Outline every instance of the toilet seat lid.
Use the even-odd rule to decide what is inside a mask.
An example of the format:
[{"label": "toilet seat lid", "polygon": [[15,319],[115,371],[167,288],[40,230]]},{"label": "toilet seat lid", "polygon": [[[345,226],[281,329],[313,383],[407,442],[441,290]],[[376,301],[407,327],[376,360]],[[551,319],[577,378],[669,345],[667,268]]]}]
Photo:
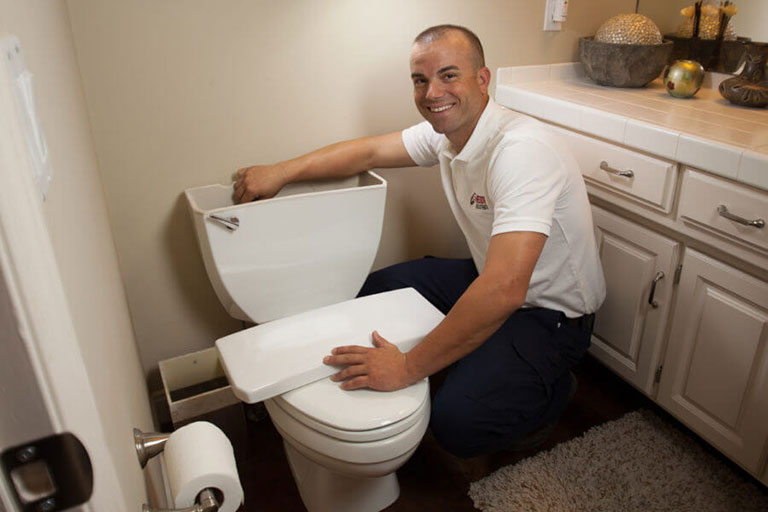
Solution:
[{"label": "toilet seat lid", "polygon": [[371,333],[375,330],[405,353],[412,348],[443,319],[444,315],[411,287],[367,296],[268,322],[227,336],[216,341],[219,357],[235,396],[247,403],[256,403],[319,380],[338,372],[340,368],[322,364],[323,357],[331,353],[332,348],[342,345],[357,345],[372,347]]},{"label": "toilet seat lid", "polygon": [[286,393],[276,398],[283,408],[298,420],[333,437],[361,441],[368,441],[394,435],[389,433],[397,423],[406,422],[393,430],[400,431],[406,428],[409,419],[429,398],[429,385],[427,379],[423,379],[406,388],[390,392],[375,391],[370,389],[359,389],[351,391],[342,390],[338,383],[326,378]]}]

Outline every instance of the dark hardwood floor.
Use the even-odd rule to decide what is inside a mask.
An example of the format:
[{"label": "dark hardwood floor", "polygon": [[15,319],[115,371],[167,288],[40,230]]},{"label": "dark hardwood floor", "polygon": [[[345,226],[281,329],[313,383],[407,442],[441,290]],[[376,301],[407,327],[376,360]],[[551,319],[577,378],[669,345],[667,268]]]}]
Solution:
[{"label": "dark hardwood floor", "polygon": [[[402,495],[386,512],[420,512],[426,510],[454,511],[458,512],[475,510],[467,493],[470,484],[500,468],[549,449],[555,445],[581,435],[593,426],[616,419],[633,410],[643,407],[655,408],[651,401],[597,362],[589,358],[573,370],[578,380],[578,390],[548,441],[537,449],[523,452],[505,452],[477,458],[461,459],[452,456],[439,447],[428,431],[419,447],[411,458],[398,472]],[[246,418],[254,413],[241,406],[235,406],[195,419],[210,421],[220,427],[231,439],[235,450],[237,463],[245,493],[245,504],[239,512],[304,512],[304,508],[295,485],[283,450],[281,438],[267,417],[256,422]]]}]

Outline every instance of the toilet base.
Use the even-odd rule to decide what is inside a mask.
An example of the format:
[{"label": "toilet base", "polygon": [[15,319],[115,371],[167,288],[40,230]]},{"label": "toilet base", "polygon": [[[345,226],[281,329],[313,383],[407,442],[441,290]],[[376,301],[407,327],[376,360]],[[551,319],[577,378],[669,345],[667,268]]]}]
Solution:
[{"label": "toilet base", "polygon": [[309,512],[377,512],[392,504],[399,496],[400,490],[395,472],[376,477],[354,477],[334,472],[312,461],[284,440],[283,443],[292,473],[303,502]]}]

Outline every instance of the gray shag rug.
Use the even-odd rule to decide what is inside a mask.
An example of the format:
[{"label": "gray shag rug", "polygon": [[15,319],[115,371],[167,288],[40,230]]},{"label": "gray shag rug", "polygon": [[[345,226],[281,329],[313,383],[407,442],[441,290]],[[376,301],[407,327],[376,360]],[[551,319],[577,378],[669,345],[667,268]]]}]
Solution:
[{"label": "gray shag rug", "polygon": [[477,508],[485,512],[572,512],[659,512],[663,511],[678,512],[768,511],[768,489],[736,471],[680,430],[650,411],[643,410],[629,413],[617,420],[592,428],[582,436],[556,446],[550,450],[501,469],[470,485],[469,495]]}]

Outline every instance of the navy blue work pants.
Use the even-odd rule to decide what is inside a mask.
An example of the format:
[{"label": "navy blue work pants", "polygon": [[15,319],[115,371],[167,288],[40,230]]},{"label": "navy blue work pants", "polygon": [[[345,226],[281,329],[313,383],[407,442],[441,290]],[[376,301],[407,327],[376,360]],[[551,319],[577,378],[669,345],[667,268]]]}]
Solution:
[{"label": "navy blue work pants", "polygon": [[[482,345],[449,367],[444,382],[433,397],[430,427],[439,444],[448,451],[460,457],[473,457],[505,449],[516,440],[559,417],[566,407],[571,383],[569,369],[580,361],[589,345],[590,329],[569,326],[562,312],[541,308],[525,308],[517,311]],[[448,259],[427,257],[385,268],[371,274],[360,291],[361,296],[412,286],[445,315],[478,275],[472,259]]]}]

